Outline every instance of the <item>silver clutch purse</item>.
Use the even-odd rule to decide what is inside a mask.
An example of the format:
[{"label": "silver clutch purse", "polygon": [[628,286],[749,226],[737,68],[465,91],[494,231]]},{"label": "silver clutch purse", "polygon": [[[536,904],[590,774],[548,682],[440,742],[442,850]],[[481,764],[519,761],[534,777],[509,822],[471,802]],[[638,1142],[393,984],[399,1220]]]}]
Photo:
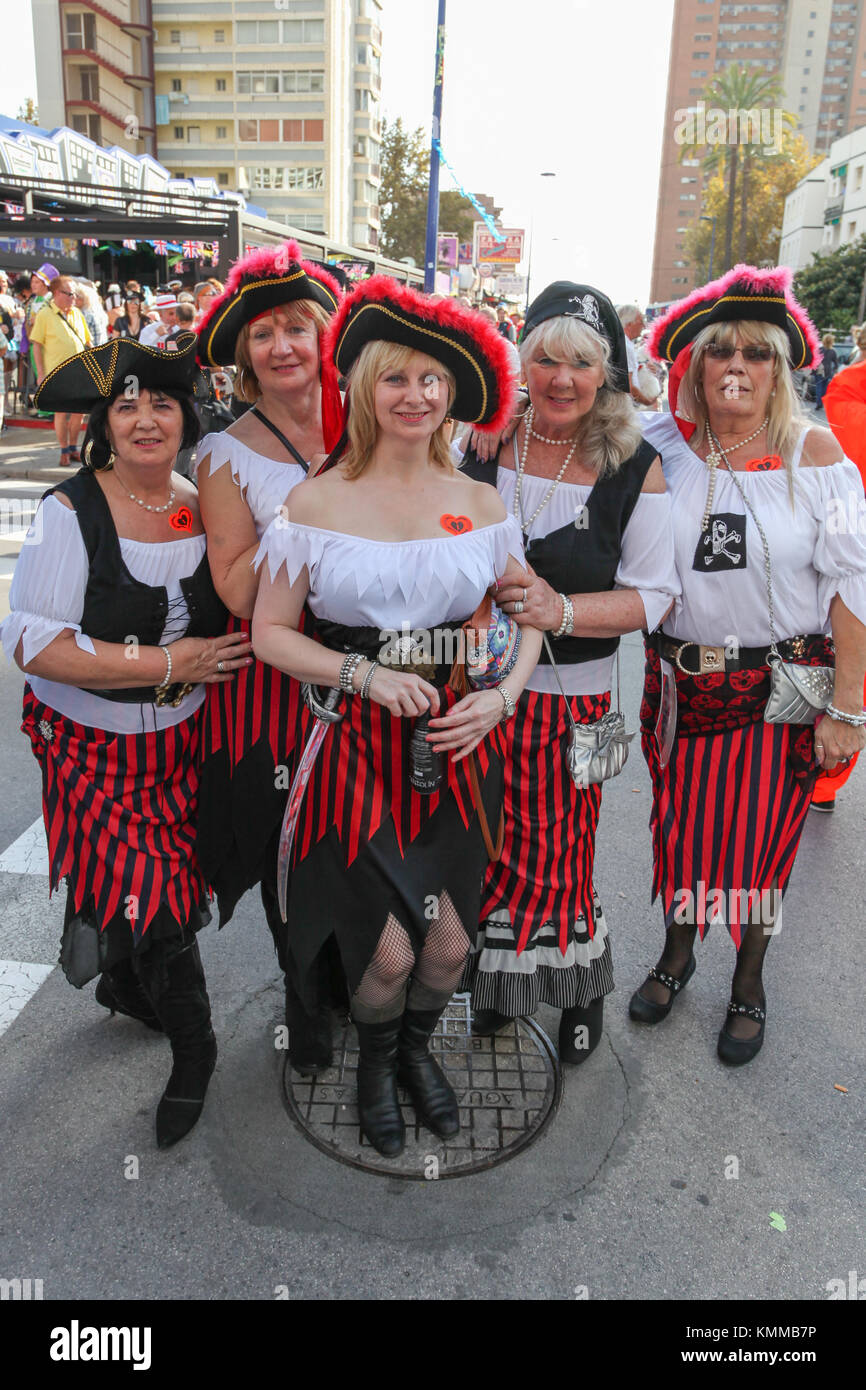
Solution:
[{"label": "silver clutch purse", "polygon": [[823,666],[806,666],[784,661],[779,653],[771,651],[769,658],[771,687],[764,714],[764,721],[773,724],[809,725],[814,723],[826,710],[832,699],[835,676],[834,668]]},{"label": "silver clutch purse", "polygon": [[578,724],[572,719],[567,757],[569,772],[576,787],[584,788],[591,784],[600,783],[617,775],[622,769],[628,757],[630,742],[635,736],[626,732],[624,715],[618,711],[610,711],[599,720],[591,724]]}]

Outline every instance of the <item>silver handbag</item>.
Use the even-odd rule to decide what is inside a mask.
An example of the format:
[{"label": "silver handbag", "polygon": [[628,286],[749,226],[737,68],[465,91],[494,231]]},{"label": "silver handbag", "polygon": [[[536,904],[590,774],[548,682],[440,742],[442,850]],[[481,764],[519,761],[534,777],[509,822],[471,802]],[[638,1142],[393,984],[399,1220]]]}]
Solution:
[{"label": "silver handbag", "polygon": [[826,666],[810,666],[785,661],[778,650],[775,626],[770,553],[765,533],[734,471],[730,467],[722,447],[718,446],[728,470],[753,521],[762,542],[767,590],[771,641],[768,662],[770,669],[770,692],[764,712],[764,722],[774,724],[810,725],[822,716],[832,700],[835,680],[835,668]]},{"label": "silver handbag", "polygon": [[567,759],[568,769],[575,786],[580,790],[618,775],[627,760],[630,743],[635,736],[626,732],[625,718],[620,709],[619,649],[616,660],[617,709],[610,711],[593,723],[585,724],[575,721],[568,698],[565,693],[547,634],[543,633],[543,638],[558,685],[563,696],[570,725]]}]

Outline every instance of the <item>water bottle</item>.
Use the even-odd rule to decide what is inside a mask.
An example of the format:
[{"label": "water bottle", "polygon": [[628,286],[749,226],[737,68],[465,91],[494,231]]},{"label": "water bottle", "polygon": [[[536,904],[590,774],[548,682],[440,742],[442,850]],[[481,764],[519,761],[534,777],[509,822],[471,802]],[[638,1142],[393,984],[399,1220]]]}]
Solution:
[{"label": "water bottle", "polygon": [[425,740],[429,730],[430,711],[416,718],[410,742],[409,757],[411,786],[418,792],[425,795],[431,794],[440,788],[444,777],[444,755],[436,750]]}]

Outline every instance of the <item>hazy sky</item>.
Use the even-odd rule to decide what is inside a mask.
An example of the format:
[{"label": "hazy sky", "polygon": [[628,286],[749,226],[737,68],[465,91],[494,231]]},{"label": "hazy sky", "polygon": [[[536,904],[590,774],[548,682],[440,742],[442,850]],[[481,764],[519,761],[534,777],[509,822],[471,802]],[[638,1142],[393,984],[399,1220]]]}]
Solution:
[{"label": "hazy sky", "polygon": [[[534,287],[560,277],[589,281],[618,301],[646,299],[649,288],[658,175],[673,0],[464,0],[448,0],[442,144],[466,187],[491,194],[503,207],[504,225],[529,227],[535,212]],[[386,114],[430,131],[437,0],[386,0],[384,12],[383,99]],[[2,101],[4,113],[13,116],[24,97],[36,94],[30,3],[5,0],[3,26],[5,62]],[[452,187],[451,175],[442,169],[442,188]],[[555,171],[556,179],[540,180],[543,170]]]}]

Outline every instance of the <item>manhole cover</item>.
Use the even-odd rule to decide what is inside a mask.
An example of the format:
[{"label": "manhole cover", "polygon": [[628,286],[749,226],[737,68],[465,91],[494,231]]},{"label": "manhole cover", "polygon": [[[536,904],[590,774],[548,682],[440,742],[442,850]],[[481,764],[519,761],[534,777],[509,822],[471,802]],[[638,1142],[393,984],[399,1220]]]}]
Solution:
[{"label": "manhole cover", "polygon": [[419,1124],[406,1091],[399,1091],[408,1136],[404,1152],[396,1159],[384,1159],[360,1134],[356,1102],[357,1036],[350,1023],[344,1026],[335,1042],[334,1067],[314,1078],[300,1076],[286,1062],[283,1074],[284,1094],[289,1114],[308,1139],[329,1156],[352,1166],[394,1177],[420,1180],[461,1176],[507,1161],[538,1138],[560,1102],[560,1074],[557,1056],[549,1039],[533,1020],[519,1019],[492,1038],[471,1036],[469,995],[455,995],[440,1021],[430,1045],[455,1090],[461,1105],[461,1130],[446,1142]]}]

